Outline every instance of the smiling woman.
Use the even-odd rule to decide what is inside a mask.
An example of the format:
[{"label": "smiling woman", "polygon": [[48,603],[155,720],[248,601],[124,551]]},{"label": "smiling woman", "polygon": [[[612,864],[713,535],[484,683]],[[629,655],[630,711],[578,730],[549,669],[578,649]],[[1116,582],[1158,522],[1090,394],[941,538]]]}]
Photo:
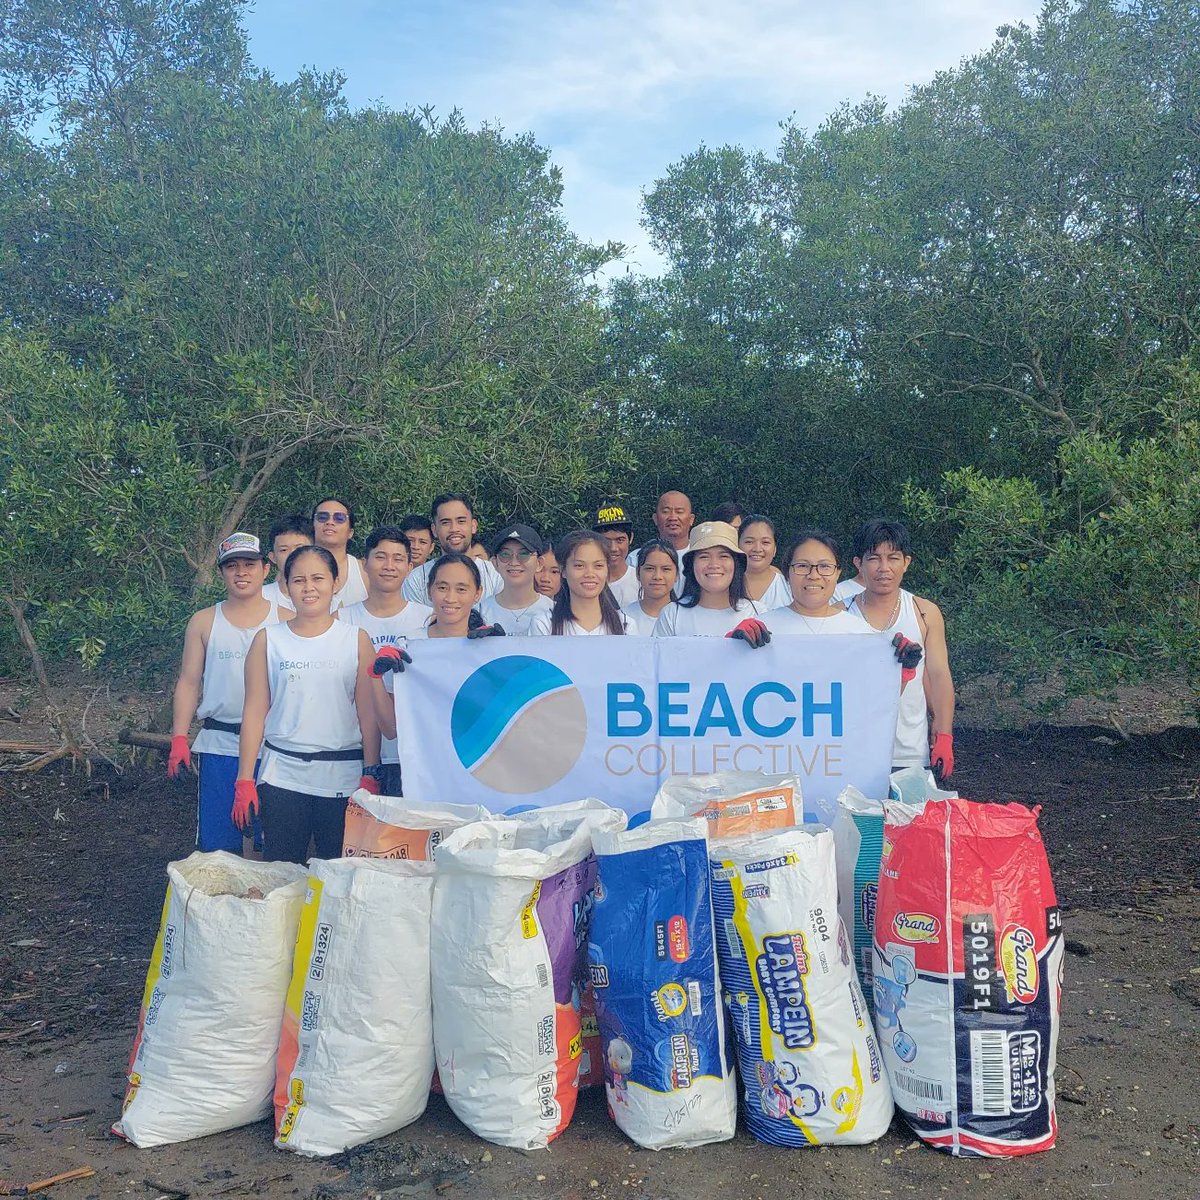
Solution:
[{"label": "smiling woman", "polygon": [[608,586],[609,567],[607,549],[601,535],[587,530],[577,530],[563,537],[556,548],[556,556],[562,570],[562,582],[553,602],[553,609],[548,618],[543,615],[535,620],[531,631],[536,634],[585,636],[628,633],[628,623]]},{"label": "smiling woman", "polygon": [[683,555],[684,587],[679,600],[668,605],[662,610],[653,628],[653,636],[701,635],[723,636],[731,632],[748,618],[756,617],[761,609],[746,594],[746,554],[738,545],[737,534],[733,527],[723,522],[707,522],[693,528],[687,552]]}]

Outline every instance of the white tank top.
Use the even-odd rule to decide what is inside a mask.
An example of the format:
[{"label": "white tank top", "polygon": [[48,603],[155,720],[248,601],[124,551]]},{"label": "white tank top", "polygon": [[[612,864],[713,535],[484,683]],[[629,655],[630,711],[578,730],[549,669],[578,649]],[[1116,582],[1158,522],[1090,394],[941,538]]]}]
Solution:
[{"label": "white tank top", "polygon": [[367,587],[359,560],[354,555],[347,555],[347,577],[343,586],[333,595],[330,607],[331,614],[341,608],[367,600]]},{"label": "white tank top", "polygon": [[305,753],[361,748],[362,738],[354,699],[358,667],[358,628],[335,620],[330,629],[315,638],[295,635],[286,622],[267,627],[267,670],[270,695],[258,781],[316,796],[347,796],[356,788],[362,772],[361,756],[357,761],[304,761],[272,750],[268,744]]},{"label": "white tank top", "polygon": [[[199,719],[212,718],[230,724],[240,724],[244,705],[244,660],[255,634],[265,627],[279,622],[279,611],[273,603],[262,623],[250,628],[238,628],[224,616],[224,602],[215,606],[213,621],[206,648],[202,684],[202,697],[196,714]],[[193,752],[225,755],[236,758],[239,753],[239,734],[211,729],[201,729],[192,747]]]},{"label": "white tank top", "polygon": [[[904,689],[901,695],[892,760],[894,766],[929,766],[929,754],[927,705],[923,683],[925,664],[924,654],[916,669],[916,676]],[[901,588],[899,595],[900,603],[898,615],[894,623],[886,629],[878,631],[889,639],[897,632],[923,645],[924,639],[914,601],[913,594]],[[847,611],[863,616],[857,604],[861,593],[848,602]]]}]

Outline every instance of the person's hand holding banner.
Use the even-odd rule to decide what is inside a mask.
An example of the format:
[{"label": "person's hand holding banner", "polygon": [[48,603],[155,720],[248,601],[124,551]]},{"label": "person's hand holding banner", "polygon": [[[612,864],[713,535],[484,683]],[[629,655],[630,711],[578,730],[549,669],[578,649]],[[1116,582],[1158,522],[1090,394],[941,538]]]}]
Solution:
[{"label": "person's hand holding banner", "polygon": [[406,664],[410,664],[413,660],[405,649],[388,645],[379,648],[375,659],[370,669],[370,674],[376,678],[381,678],[391,672],[404,672]]},{"label": "person's hand holding banner", "polygon": [[902,633],[896,633],[891,642],[894,649],[896,659],[900,664],[902,669],[901,680],[901,691],[911,681],[915,679],[917,667],[921,661],[924,652],[921,644],[907,637]]},{"label": "person's hand holding banner", "polygon": [[741,622],[725,636],[726,637],[745,641],[751,648],[756,649],[763,647],[771,641],[771,632],[763,622],[755,618],[747,618]]},{"label": "person's hand holding banner", "polygon": [[501,637],[506,636],[506,632],[500,624],[496,623],[491,625],[483,625],[469,629],[466,635],[468,640],[472,640],[491,637]]}]

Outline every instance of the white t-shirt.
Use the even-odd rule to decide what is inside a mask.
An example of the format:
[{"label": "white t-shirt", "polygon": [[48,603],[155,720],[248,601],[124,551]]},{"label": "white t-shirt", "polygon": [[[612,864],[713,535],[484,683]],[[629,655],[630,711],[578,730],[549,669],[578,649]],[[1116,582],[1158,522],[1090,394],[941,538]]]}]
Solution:
[{"label": "white t-shirt", "polygon": [[528,636],[534,633],[533,626],[535,619],[544,612],[548,617],[552,609],[552,601],[544,595],[537,594],[532,604],[511,610],[500,603],[499,595],[487,597],[477,606],[484,623],[488,625],[499,624],[508,636]]},{"label": "white t-shirt", "polygon": [[[684,584],[684,575],[682,563],[686,548],[676,551],[680,566],[676,581],[673,587],[673,594],[678,597],[682,592]],[[635,580],[641,551],[640,547],[631,551],[626,560],[632,570]]]},{"label": "white t-shirt", "polygon": [[[388,617],[378,617],[368,611],[364,601],[339,610],[337,615],[342,622],[366,630],[376,650],[387,645],[404,647],[410,638],[417,636],[418,631],[422,631],[434,613],[430,606],[410,602],[398,613]],[[396,739],[381,737],[380,762],[384,764],[399,763]],[[391,680],[390,673],[385,679]]]},{"label": "white t-shirt", "polygon": [[[407,600],[423,604],[428,603],[428,581],[429,575],[438,559],[432,558],[412,570],[406,578],[402,587],[402,596]],[[490,561],[476,559],[475,563],[480,572],[482,587],[482,598],[490,597],[503,589],[504,579]]]},{"label": "white t-shirt", "polygon": [[793,599],[791,590],[782,574],[774,573],[773,577],[762,597],[755,601],[763,612],[767,612],[790,605]]},{"label": "white t-shirt", "polygon": [[633,635],[650,636],[658,616],[646,612],[640,600],[622,609],[627,621],[627,632]]},{"label": "white t-shirt", "polygon": [[741,621],[760,614],[762,610],[754,601],[743,600],[737,609],[731,608],[716,609],[700,607],[684,607],[676,602],[668,604],[657,619],[652,631],[652,636],[723,636],[735,628]]},{"label": "white t-shirt", "polygon": [[[608,631],[603,621],[594,629],[589,630],[583,629],[575,620],[569,620],[564,624],[563,635],[580,636],[595,636],[608,635]],[[537,635],[551,635],[551,612],[546,612],[541,614],[535,619],[531,633]],[[636,629],[631,629],[629,620],[625,613],[621,612],[620,616],[625,634],[637,633]]]},{"label": "white t-shirt", "polygon": [[619,580],[608,579],[608,586],[621,609],[625,609],[640,599],[640,584],[635,570],[628,568],[625,573]]},{"label": "white t-shirt", "polygon": [[282,588],[281,581],[277,579],[264,585],[262,595],[278,607],[285,608],[294,613],[294,606],[289,596]]},{"label": "white t-shirt", "polygon": [[825,617],[811,617],[797,612],[789,606],[779,608],[766,613],[762,619],[774,635],[823,635],[846,634],[868,634],[876,632],[859,615],[844,611]]},{"label": "white t-shirt", "polygon": [[851,598],[865,590],[862,584],[852,579],[843,579],[836,585],[831,602],[832,603],[840,602],[845,603]]}]

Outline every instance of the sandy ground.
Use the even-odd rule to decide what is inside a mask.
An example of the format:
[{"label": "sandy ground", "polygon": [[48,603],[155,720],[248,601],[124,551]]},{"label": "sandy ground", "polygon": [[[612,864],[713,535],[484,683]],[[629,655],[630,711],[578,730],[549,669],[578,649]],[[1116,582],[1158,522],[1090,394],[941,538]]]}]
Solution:
[{"label": "sandy ground", "polygon": [[692,1151],[651,1153],[634,1148],[614,1127],[597,1092],[584,1095],[571,1128],[547,1151],[527,1155],[487,1145],[469,1133],[436,1097],[418,1124],[330,1161],[310,1161],[273,1149],[269,1122],[157,1151],[138,1151],[113,1136],[140,991],[162,901],[164,863],[187,853],[193,815],[187,788],[144,772],[0,776],[5,826],[0,843],[0,1178],[19,1185],[85,1165],[97,1174],[52,1187],[54,1200],[117,1196],[166,1197],[520,1197],[741,1198],[942,1195],[980,1200],[1200,1199],[1200,912],[1196,828],[1200,735],[1193,729],[1123,740],[1102,727],[1025,734],[965,732],[959,738],[960,790],[973,798],[1038,803],[1064,915],[1068,955],[1058,1069],[1060,1142],[1053,1151],[1021,1160],[957,1160],[919,1145],[901,1122],[871,1147],[787,1151],[759,1145],[741,1131],[733,1142]]}]

